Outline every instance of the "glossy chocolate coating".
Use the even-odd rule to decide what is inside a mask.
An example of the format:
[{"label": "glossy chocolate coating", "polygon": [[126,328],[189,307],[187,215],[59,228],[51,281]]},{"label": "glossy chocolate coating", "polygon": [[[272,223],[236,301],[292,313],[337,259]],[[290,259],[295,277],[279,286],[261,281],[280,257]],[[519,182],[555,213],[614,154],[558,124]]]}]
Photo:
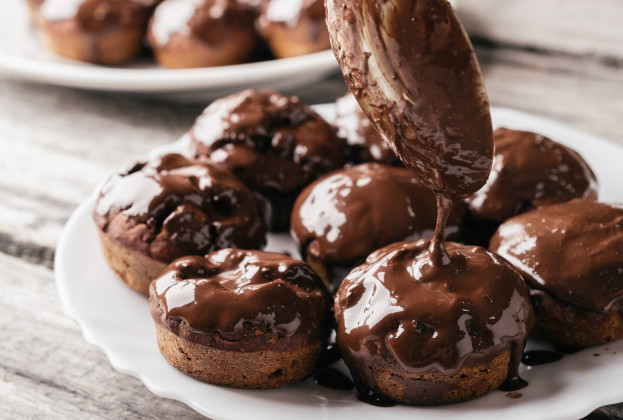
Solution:
[{"label": "glossy chocolate coating", "polygon": [[[354,264],[361,262],[372,252],[393,242],[432,237],[436,223],[436,201],[432,192],[420,183],[410,170],[378,164],[368,163],[332,172],[308,186],[298,197],[292,213],[291,233],[302,248],[302,254],[311,256],[326,263],[352,268]],[[449,235],[458,233],[462,212],[453,212],[447,231]]]},{"label": "glossy chocolate coating", "polygon": [[[202,257],[196,256],[185,257],[177,260],[167,267],[161,276],[152,283],[150,289],[150,298],[158,309],[152,313],[157,321],[167,322],[169,326],[189,329],[189,337],[201,341],[207,338],[219,338],[211,344],[217,347],[227,345],[219,340],[230,342],[252,341],[259,331],[277,338],[284,337],[304,336],[309,342],[325,340],[329,325],[331,298],[321,281],[311,268],[304,263],[281,254],[233,249],[224,249]],[[271,340],[264,337],[263,341],[269,346]],[[172,331],[180,335],[180,330]]]},{"label": "glossy chocolate coating", "polygon": [[264,0],[260,8],[261,12],[257,24],[260,31],[266,34],[270,29],[271,25],[276,24],[280,24],[292,28],[297,27],[303,19],[317,22],[318,29],[323,30],[326,34],[326,27],[324,23],[325,17],[324,0]]},{"label": "glossy chocolate coating", "polygon": [[327,20],[333,48],[349,88],[375,126],[389,141],[392,148],[407,167],[415,172],[423,184],[453,201],[471,195],[484,185],[489,175],[493,153],[492,128],[487,96],[478,62],[468,37],[449,3],[445,0],[380,1],[372,0],[327,0]]},{"label": "glossy chocolate coating", "polygon": [[414,372],[438,371],[449,376],[455,375],[465,366],[478,365],[510,349],[516,364],[509,367],[509,377],[516,375],[524,341],[535,323],[528,288],[517,271],[505,260],[479,247],[468,247],[450,242],[446,244],[452,263],[442,266],[432,266],[429,255],[430,240],[424,239],[417,242],[392,244],[370,255],[365,263],[352,271],[343,282],[336,295],[335,314],[337,321],[337,343],[348,366],[366,388],[376,389],[371,371],[373,363],[383,362],[398,369]]},{"label": "glossy chocolate coating", "polygon": [[191,131],[192,144],[197,155],[209,159],[214,165],[232,172],[250,188],[271,201],[273,213],[285,214],[285,222],[273,220],[273,229],[282,229],[287,226],[292,205],[297,194],[308,184],[327,172],[342,167],[345,162],[345,144],[336,134],[334,129],[314,111],[294,97],[287,97],[272,91],[258,91],[249,90],[213,102],[197,120]]},{"label": "glossy chocolate coating", "polygon": [[256,12],[251,4],[235,0],[165,0],[155,11],[150,30],[150,34],[160,46],[166,46],[174,34],[199,39],[211,45],[215,45],[224,39],[227,32],[241,27],[248,28],[253,26]]},{"label": "glossy chocolate coating", "polygon": [[623,207],[610,205],[586,200],[576,199],[569,202],[548,206],[511,218],[501,225],[491,241],[491,249],[504,257],[520,270],[531,287],[545,292],[556,299],[591,311],[602,312],[618,311],[623,315]]},{"label": "glossy chocolate coating", "polygon": [[78,26],[86,32],[96,33],[116,28],[135,28],[141,31],[145,26],[152,10],[157,0],[44,0],[40,6],[39,13],[44,20],[54,22],[54,21],[75,20]]},{"label": "glossy chocolate coating", "polygon": [[477,218],[497,222],[501,222],[517,214],[545,205],[568,201],[574,198],[597,199],[597,182],[594,174],[588,165],[577,152],[550,139],[535,133],[498,128],[494,133],[495,149],[492,172],[484,187],[467,200],[470,212]]},{"label": "glossy chocolate coating", "polygon": [[350,150],[350,159],[356,164],[371,162],[382,163],[395,166],[402,166],[402,163],[390,148],[388,144],[374,127],[371,122],[365,114],[352,94],[348,93],[344,97],[340,98],[336,101],[336,117],[334,123],[338,129],[338,135],[346,140]]},{"label": "glossy chocolate coating", "polygon": [[169,154],[148,162],[138,162],[110,178],[103,186],[97,201],[93,215],[97,226],[113,240],[126,247],[146,254],[155,259],[166,263],[186,255],[201,255],[219,249],[231,247],[260,248],[265,244],[265,227],[258,203],[252,192],[230,174],[222,171],[208,164],[190,160],[178,154]]}]

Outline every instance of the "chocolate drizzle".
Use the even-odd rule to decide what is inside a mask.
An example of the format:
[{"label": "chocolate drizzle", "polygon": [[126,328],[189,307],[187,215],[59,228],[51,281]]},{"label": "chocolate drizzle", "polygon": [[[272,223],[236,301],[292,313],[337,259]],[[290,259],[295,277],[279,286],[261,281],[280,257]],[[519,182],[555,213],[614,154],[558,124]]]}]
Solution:
[{"label": "chocolate drizzle", "polygon": [[[422,240],[412,244],[394,244],[376,252],[346,277],[336,296],[337,342],[358,385],[360,399],[369,400],[382,393],[377,383],[380,368],[416,373],[438,372],[453,377],[464,367],[483,365],[502,354],[511,353],[505,389],[519,389],[527,384],[517,375],[525,340],[534,323],[528,288],[512,265],[483,249],[444,242],[446,221],[455,203],[471,195],[484,185],[490,173],[493,154],[492,128],[487,96],[473,47],[452,8],[446,0],[385,1],[365,0],[326,0],[327,20],[333,49],[349,87],[368,117],[402,161],[437,197],[437,222],[433,240]],[[417,385],[412,381],[409,392],[416,392]]]},{"label": "chocolate drizzle", "polygon": [[116,28],[135,28],[140,31],[145,27],[151,11],[156,2],[152,0],[44,0],[41,4],[39,11],[42,18],[51,22],[70,20],[74,19],[80,28],[86,32],[95,33]]},{"label": "chocolate drizzle", "polygon": [[[199,342],[209,340],[216,347],[227,347],[228,343],[245,340],[250,347],[259,331],[270,334],[278,338],[299,336],[310,342],[325,339],[328,330],[330,317],[330,296],[313,270],[304,263],[281,254],[230,249],[225,249],[203,257],[195,256],[181,258],[170,265],[150,287],[150,299],[158,303],[154,319],[167,323],[174,333]],[[247,346],[247,351],[254,350]]]},{"label": "chocolate drizzle", "polygon": [[265,227],[257,200],[247,188],[230,174],[222,171],[209,164],[188,159],[178,154],[168,154],[147,162],[137,162],[113,176],[104,184],[97,200],[93,215],[98,228],[115,241],[127,247],[147,254],[153,258],[166,263],[186,255],[199,255],[227,247],[260,248],[265,244]]},{"label": "chocolate drizzle", "polygon": [[565,203],[551,205],[514,217],[503,223],[491,241],[491,249],[504,257],[520,270],[531,287],[565,303],[599,313],[617,312],[623,315],[623,207],[576,199]]},{"label": "chocolate drizzle", "polygon": [[[354,264],[362,262],[372,252],[393,242],[419,239],[432,236],[436,222],[436,206],[435,197],[408,169],[369,163],[333,172],[309,185],[298,197],[292,213],[291,228],[293,235],[302,248],[303,255],[310,256],[327,264],[353,268]],[[463,213],[459,210],[452,213],[447,230],[448,235],[458,235]],[[444,235],[444,228],[439,233]]]},{"label": "chocolate drizzle", "polygon": [[211,104],[197,120],[191,131],[192,144],[198,156],[207,158],[216,166],[229,170],[250,188],[266,198],[271,203],[273,214],[273,229],[278,230],[287,227],[292,206],[297,194],[309,183],[327,172],[342,167],[345,162],[345,144],[337,136],[334,129],[318,114],[295,97],[287,97],[272,91],[247,91],[218,100]]},{"label": "chocolate drizzle", "polygon": [[[352,271],[344,281],[336,296],[335,312],[338,323],[337,341],[345,361],[354,372],[370,372],[359,378],[368,388],[375,389],[371,365],[380,360],[410,372],[422,373],[435,370],[450,376],[456,375],[463,367],[475,365],[507,351],[511,353],[508,381],[517,381],[517,372],[526,336],[534,323],[528,288],[514,268],[504,260],[479,247],[467,247],[453,243],[446,243],[451,263],[442,267],[431,264],[428,251],[431,241],[424,239],[417,242],[394,244],[380,250],[370,256],[365,263]],[[486,283],[482,279],[496,279]]]},{"label": "chocolate drizzle", "polygon": [[534,366],[546,364],[553,363],[562,359],[564,355],[560,352],[556,351],[544,350],[533,350],[524,353],[522,357],[522,364],[529,366]]},{"label": "chocolate drizzle", "polygon": [[517,214],[550,204],[568,201],[575,198],[597,199],[597,182],[594,174],[588,165],[577,152],[550,139],[535,133],[498,128],[494,133],[495,151],[492,172],[485,186],[467,200],[470,212],[478,219],[500,223]]},{"label": "chocolate drizzle", "polygon": [[156,42],[161,46],[167,46],[173,35],[192,36],[210,45],[217,45],[227,38],[226,34],[236,30],[253,28],[256,11],[251,4],[233,0],[166,0],[156,8],[152,22],[150,32]]}]

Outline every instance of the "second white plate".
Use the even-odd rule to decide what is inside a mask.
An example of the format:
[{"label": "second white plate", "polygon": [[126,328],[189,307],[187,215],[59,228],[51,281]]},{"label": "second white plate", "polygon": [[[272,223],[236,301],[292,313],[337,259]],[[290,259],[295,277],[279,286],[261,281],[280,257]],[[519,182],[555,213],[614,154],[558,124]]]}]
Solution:
[{"label": "second white plate", "polygon": [[270,88],[280,90],[290,90],[310,84],[338,71],[338,67],[332,51],[328,50],[303,56],[228,66],[194,69],[173,70],[160,67],[151,59],[138,60],[122,67],[113,67],[96,65],[60,58],[45,49],[31,23],[25,0],[0,0],[0,70],[21,79],[62,86],[99,90],[154,94],[187,99],[212,99],[246,88]]}]

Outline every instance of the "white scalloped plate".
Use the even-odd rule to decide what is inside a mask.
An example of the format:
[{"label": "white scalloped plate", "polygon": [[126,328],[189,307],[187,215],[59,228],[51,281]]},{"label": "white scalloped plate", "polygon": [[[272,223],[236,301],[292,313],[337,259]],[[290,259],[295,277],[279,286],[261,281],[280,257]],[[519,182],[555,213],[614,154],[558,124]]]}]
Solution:
[{"label": "white scalloped plate", "polygon": [[[277,417],[304,420],[332,419],[347,420],[375,419],[394,420],[472,419],[476,420],[552,420],[581,418],[600,406],[623,401],[623,340],[603,346],[586,349],[555,363],[529,368],[522,365],[521,374],[531,384],[520,392],[523,396],[517,399],[508,398],[505,392],[497,391],[477,400],[448,406],[423,408],[403,406],[380,408],[359,402],[351,391],[336,391],[316,386],[309,380],[282,389],[267,391],[239,390],[206,384],[188,377],[171,367],[159,353],[146,299],[131,290],[116,278],[103,259],[91,213],[95,198],[95,193],[77,209],[68,221],[58,245],[55,261],[56,280],[62,304],[67,314],[81,326],[85,339],[103,349],[115,369],[138,378],[155,394],[184,402],[197,411],[216,420],[272,420]],[[556,123],[508,109],[493,109],[494,124],[542,133],[578,150],[595,170],[600,181],[602,200],[623,202],[622,170],[623,149],[607,141]],[[269,248],[276,251],[293,250],[291,240],[286,236],[271,236]],[[320,106],[319,110],[327,117],[332,117],[332,106]],[[530,339],[529,348],[547,348],[546,344]],[[184,139],[166,149],[184,149]],[[340,361],[337,367],[344,369]]]},{"label": "white scalloped plate", "polygon": [[119,67],[94,65],[58,57],[45,49],[31,23],[25,0],[0,0],[0,70],[25,80],[70,87],[98,90],[156,94],[182,98],[211,99],[245,88],[271,88],[281,90],[289,90],[308,85],[338,71],[338,67],[332,51],[328,50],[297,57],[236,65],[207,68],[173,70],[159,67],[152,58],[140,59]]}]

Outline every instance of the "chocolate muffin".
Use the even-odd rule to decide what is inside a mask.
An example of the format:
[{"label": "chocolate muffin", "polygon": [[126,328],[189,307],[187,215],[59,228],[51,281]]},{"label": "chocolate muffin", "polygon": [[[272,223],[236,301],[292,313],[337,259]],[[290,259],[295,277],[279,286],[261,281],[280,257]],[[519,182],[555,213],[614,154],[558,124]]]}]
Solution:
[{"label": "chocolate muffin", "polygon": [[594,174],[589,166],[577,152],[563,145],[536,133],[498,128],[494,133],[495,150],[492,171],[485,186],[468,199],[468,213],[466,230],[469,237],[467,241],[486,246],[499,224],[513,216],[544,205],[564,202],[576,198],[597,199],[597,182]]},{"label": "chocolate muffin", "polygon": [[[410,170],[378,164],[368,163],[333,172],[312,183],[300,194],[295,203],[291,220],[291,232],[305,259],[330,286],[332,290],[336,289],[349,271],[364,260],[371,253],[382,247],[395,242],[433,236],[437,215],[436,201],[432,192],[421,184]],[[462,208],[458,207],[448,221],[447,235],[457,237],[462,219]]]},{"label": "chocolate muffin", "polygon": [[586,200],[577,199],[564,203],[543,207],[510,219],[501,225],[491,242],[491,249],[504,257],[521,271],[532,290],[532,296],[538,327],[546,338],[558,344],[574,346],[587,346],[605,343],[623,338],[623,207],[610,205]]},{"label": "chocolate muffin", "polygon": [[35,22],[41,31],[44,42],[49,49],[55,53],[71,59],[102,64],[116,64],[135,58],[143,48],[143,39],[149,17],[158,0],[43,0],[36,13]]},{"label": "chocolate muffin", "polygon": [[267,43],[275,56],[281,58],[297,56],[325,50],[330,47],[329,37],[325,23],[324,0],[263,0],[260,15],[257,21],[258,31]]},{"label": "chocolate muffin", "polygon": [[258,202],[252,192],[230,174],[205,163],[189,160],[178,154],[169,154],[150,161],[135,163],[109,179],[102,188],[93,211],[94,220],[98,228],[104,255],[108,263],[115,273],[134,290],[147,295],[149,284],[172,261],[185,255],[203,255],[212,251],[229,247],[260,248],[265,244],[265,226]]},{"label": "chocolate muffin", "polygon": [[208,159],[216,166],[230,171],[251,189],[265,199],[272,231],[286,230],[289,224],[290,214],[295,198],[304,187],[325,173],[343,166],[345,162],[345,144],[337,136],[334,129],[317,113],[294,97],[287,97],[272,91],[259,91],[248,90],[213,102],[197,120],[190,132],[192,145],[197,156]]},{"label": "chocolate muffin", "polygon": [[393,244],[370,255],[365,263],[353,270],[346,278],[337,292],[334,309],[337,322],[337,343],[345,361],[355,380],[360,398],[366,400],[390,400],[419,405],[443,404],[473,399],[496,389],[506,381],[520,381],[517,372],[526,338],[534,323],[528,288],[517,271],[505,260],[483,248],[445,243],[452,262],[441,266],[432,266],[429,252],[430,240],[424,239],[417,242]]},{"label": "chocolate muffin", "polygon": [[173,366],[186,374],[210,383],[240,388],[275,388],[299,381],[313,371],[328,335],[331,316],[331,297],[314,271],[304,263],[281,254],[231,249],[226,249],[201,257],[196,256],[184,257],[172,263],[150,286],[150,306],[156,329],[158,344],[163,355]]},{"label": "chocolate muffin", "polygon": [[148,40],[159,63],[170,68],[191,68],[217,66],[241,63],[247,60],[253,51],[256,43],[256,36],[254,26],[256,11],[246,3],[236,0],[166,0],[156,8],[148,33]]},{"label": "chocolate muffin", "polygon": [[373,162],[396,166],[403,166],[399,159],[390,148],[387,143],[372,125],[370,120],[365,114],[352,94],[348,93],[336,101],[336,117],[334,123],[338,129],[338,135],[346,140],[350,151],[349,158],[353,163],[358,164],[369,162]]}]

